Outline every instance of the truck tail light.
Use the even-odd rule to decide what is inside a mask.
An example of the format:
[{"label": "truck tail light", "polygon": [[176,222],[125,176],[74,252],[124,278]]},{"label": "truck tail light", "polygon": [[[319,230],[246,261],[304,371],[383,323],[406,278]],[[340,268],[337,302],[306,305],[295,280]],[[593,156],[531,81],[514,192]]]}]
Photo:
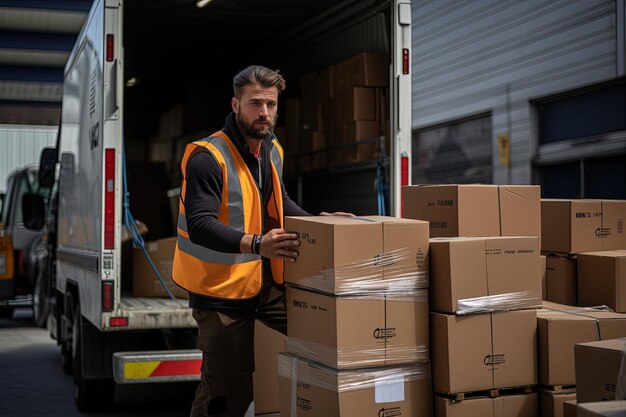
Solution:
[{"label": "truck tail light", "polygon": [[[404,186],[409,185],[409,158],[406,154],[401,156],[401,177],[400,179],[401,187]],[[400,216],[403,217],[404,213],[404,209],[402,193],[401,192],[400,212]]]},{"label": "truck tail light", "polygon": [[0,279],[9,279],[13,278],[14,274],[14,255],[12,243],[11,236],[0,230]]},{"label": "truck tail light", "polygon": [[102,282],[102,307],[104,311],[112,311],[114,303],[114,289],[113,282]]},{"label": "truck tail light", "polygon": [[107,34],[106,37],[106,61],[111,63],[114,59],[114,35],[112,34]]},{"label": "truck tail light", "polygon": [[403,63],[402,61],[403,74],[409,74],[410,65],[409,54],[409,49],[405,47],[402,51],[402,55]]},{"label": "truck tail light", "polygon": [[128,326],[128,317],[110,317],[109,322],[110,327],[124,327]]},{"label": "truck tail light", "polygon": [[115,223],[115,159],[116,153],[115,149],[109,148],[105,150],[105,197],[104,230],[104,249],[114,249]]}]

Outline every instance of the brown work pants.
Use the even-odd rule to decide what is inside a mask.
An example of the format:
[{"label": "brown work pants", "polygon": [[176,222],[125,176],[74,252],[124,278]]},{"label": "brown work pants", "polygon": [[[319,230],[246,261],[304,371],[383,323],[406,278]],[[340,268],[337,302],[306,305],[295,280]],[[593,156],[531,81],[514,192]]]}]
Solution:
[{"label": "brown work pants", "polygon": [[201,378],[192,407],[190,417],[254,417],[254,411],[252,374],[254,370],[254,338],[255,318],[286,334],[286,319],[284,299],[279,289],[272,289],[272,295],[266,304],[255,311],[239,311],[225,312],[194,309],[192,314],[198,325],[198,345],[202,353],[202,367]]}]

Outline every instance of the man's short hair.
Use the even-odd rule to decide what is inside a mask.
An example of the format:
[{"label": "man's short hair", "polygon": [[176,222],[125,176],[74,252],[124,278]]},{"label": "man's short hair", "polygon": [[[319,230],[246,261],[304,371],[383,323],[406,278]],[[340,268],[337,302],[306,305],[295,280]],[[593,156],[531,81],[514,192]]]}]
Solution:
[{"label": "man's short hair", "polygon": [[286,87],[286,83],[282,76],[278,70],[272,70],[263,66],[251,65],[239,72],[233,79],[233,88],[235,97],[239,98],[245,85],[258,84],[266,88],[277,87],[279,95]]}]

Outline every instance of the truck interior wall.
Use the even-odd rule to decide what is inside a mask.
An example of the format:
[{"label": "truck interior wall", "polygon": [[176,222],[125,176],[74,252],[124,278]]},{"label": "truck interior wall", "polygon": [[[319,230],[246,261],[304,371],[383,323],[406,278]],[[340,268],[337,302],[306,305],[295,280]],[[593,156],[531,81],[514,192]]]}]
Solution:
[{"label": "truck interior wall", "polygon": [[[124,91],[124,131],[133,215],[148,225],[150,240],[173,235],[175,231],[156,218],[171,219],[164,190],[180,186],[179,164],[186,144],[203,137],[222,127],[230,108],[233,75],[248,64],[257,63],[281,70],[287,81],[287,89],[279,100],[279,126],[284,125],[287,116],[284,101],[300,95],[300,78],[309,72],[320,71],[333,64],[362,52],[381,52],[389,54],[390,43],[388,1],[323,1],[302,3],[302,11],[283,1],[273,2],[241,0],[231,7],[219,2],[210,10],[176,8],[170,1],[158,0],[149,4],[135,0],[126,0],[124,14],[125,79],[136,78],[138,82]],[[334,171],[308,175],[302,183],[303,198],[300,202],[306,210],[316,213],[323,209],[349,210],[362,214],[376,212],[375,165],[368,170],[357,172]],[[298,174],[285,177],[286,188],[294,201],[298,194]],[[274,24],[259,26],[258,15]],[[333,184],[333,192],[326,192],[329,178]],[[217,22],[222,13],[223,21]],[[287,158],[296,157],[287,153]]]}]

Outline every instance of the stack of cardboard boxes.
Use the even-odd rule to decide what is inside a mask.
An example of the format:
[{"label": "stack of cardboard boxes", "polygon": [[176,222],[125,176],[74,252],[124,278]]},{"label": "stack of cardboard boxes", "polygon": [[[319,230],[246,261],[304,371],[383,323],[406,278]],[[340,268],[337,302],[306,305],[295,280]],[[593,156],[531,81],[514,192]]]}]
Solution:
[{"label": "stack of cardboard boxes", "polygon": [[[588,385],[598,385],[594,388],[596,392],[605,388],[610,391],[615,384],[605,380],[606,387],[600,387],[589,375],[598,373],[599,362],[586,360],[585,352],[592,346],[613,343],[611,339],[626,336],[626,315],[617,313],[626,311],[626,292],[621,291],[626,280],[619,263],[626,262],[626,235],[623,229],[623,221],[626,216],[626,202],[614,200],[578,200],[542,199],[542,252],[548,257],[544,298],[558,303],[544,302],[544,308],[538,312],[539,371],[539,381],[542,387],[542,417],[567,415],[567,404],[573,401],[584,402],[609,399],[609,396],[588,395]],[[602,306],[602,309],[578,307],[583,306]]]},{"label": "stack of cardboard boxes", "polygon": [[288,217],[284,228],[299,235],[301,244],[298,261],[286,264],[288,333],[287,353],[279,356],[279,367],[281,415],[294,417],[307,415],[311,417],[380,415],[389,416],[393,415],[430,416],[432,412],[432,394],[428,357],[428,223],[421,221],[373,216],[357,218],[333,217]]},{"label": "stack of cardboard boxes", "polygon": [[536,416],[538,409],[537,395],[528,388],[536,384],[536,308],[541,306],[541,281],[539,246],[540,224],[540,205],[539,186],[443,185],[439,186],[412,186],[403,188],[404,216],[430,221],[430,301],[431,351],[435,416],[458,416],[465,415],[502,416],[502,409],[519,416]]},{"label": "stack of cardboard boxes", "polygon": [[300,96],[296,99],[286,99],[285,125],[276,131],[277,137],[290,155],[298,155],[296,166],[287,166],[287,171],[295,169],[302,172],[325,169],[330,165],[337,166],[378,159],[378,139],[382,136],[388,138],[389,124],[388,92],[390,60],[388,55],[379,53],[365,52],[339,62],[326,68],[322,71],[308,74],[300,78]]},{"label": "stack of cardboard boxes", "polygon": [[[542,199],[542,252],[547,255],[547,266],[545,300],[572,306],[583,305],[615,304],[615,299],[607,293],[599,295],[597,291],[609,290],[616,287],[608,281],[602,285],[595,281],[593,272],[598,268],[611,268],[613,261],[617,263],[626,254],[618,252],[608,253],[595,253],[626,249],[626,234],[623,223],[626,218],[626,201],[610,200],[580,200]],[[610,279],[615,273],[604,271],[603,275]],[[587,252],[594,252],[593,254],[577,255]],[[579,268],[582,264],[582,274],[579,274]],[[625,306],[615,311],[624,311]]]}]

